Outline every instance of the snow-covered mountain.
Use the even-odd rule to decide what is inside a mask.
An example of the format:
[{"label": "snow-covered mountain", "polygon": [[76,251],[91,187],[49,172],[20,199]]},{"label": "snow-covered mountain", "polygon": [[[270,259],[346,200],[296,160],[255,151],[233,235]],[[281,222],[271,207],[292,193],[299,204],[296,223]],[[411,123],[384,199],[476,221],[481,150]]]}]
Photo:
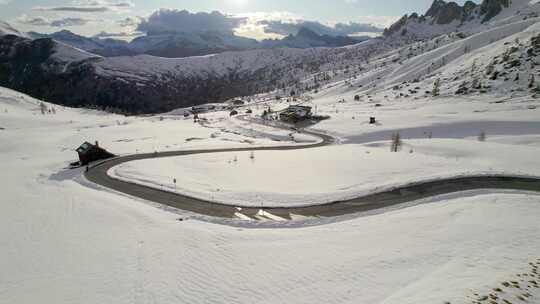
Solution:
[{"label": "snow-covered mountain", "polygon": [[[5,52],[0,53],[0,62],[4,66],[2,84],[44,99],[72,106],[96,105],[102,107],[121,109],[130,113],[138,113],[168,111],[175,108],[211,102],[216,102],[236,96],[243,96],[287,86],[298,82],[312,73],[331,69],[341,54],[367,50],[351,48],[310,48],[306,49],[286,48],[259,49],[240,52],[227,52],[215,55],[181,58],[166,58],[147,55],[116,57],[102,57],[50,38],[30,39],[14,36],[2,36],[0,40],[0,45]],[[351,54],[342,62],[357,61],[364,57]]]},{"label": "snow-covered mountain", "polygon": [[135,51],[130,49],[128,42],[122,40],[112,39],[103,39],[90,37],[86,37],[79,35],[67,30],[64,30],[50,34],[42,34],[34,32],[29,32],[28,36],[33,39],[47,38],[51,38],[57,41],[74,47],[83,50],[104,56],[123,56],[136,55]]},{"label": "snow-covered mountain", "polygon": [[265,48],[277,48],[281,47],[300,48],[325,47],[339,47],[356,44],[362,41],[370,39],[366,37],[357,37],[353,38],[344,36],[340,36],[320,35],[313,31],[303,26],[296,35],[290,35],[282,39],[271,40],[273,39],[264,40],[261,44]]},{"label": "snow-covered mountain", "polygon": [[237,36],[232,33],[209,31],[197,33],[175,32],[156,32],[138,37],[130,42],[113,39],[104,39],[93,37],[85,37],[66,30],[50,34],[43,34],[32,32],[28,34],[32,39],[44,38],[51,38],[55,40],[92,53],[107,57],[143,55],[150,55],[168,58],[177,58],[195,56],[201,56],[221,53],[229,51],[238,51],[258,49],[287,47],[296,48],[327,47],[337,47],[355,44],[370,39],[366,37],[354,37],[320,35],[306,28],[301,28],[297,35],[290,35],[282,39],[256,41],[258,40]]},{"label": "snow-covered mountain", "polygon": [[538,6],[538,1],[534,0],[484,0],[479,4],[469,1],[465,2],[462,6],[454,2],[447,2],[443,0],[434,0],[431,6],[423,16],[416,13],[409,15],[405,15],[395,23],[385,30],[384,34],[386,37],[403,40],[413,40],[431,38],[439,35],[458,31],[470,34],[484,30],[493,24],[504,22],[515,21],[518,19],[522,19],[538,17],[537,9],[533,8]]},{"label": "snow-covered mountain", "polygon": [[[352,90],[360,94],[370,94],[378,92],[388,95],[387,90],[397,86],[398,97],[410,96],[411,92],[401,91],[404,83],[425,89],[411,89],[419,95],[431,90],[436,79],[444,80],[440,90],[444,94],[463,93],[465,85],[472,91],[487,92],[505,89],[528,91],[533,88],[523,87],[525,81],[537,72],[538,54],[535,41],[538,29],[540,5],[537,1],[515,0],[486,22],[482,7],[493,7],[487,0],[477,7],[467,2],[463,7],[436,0],[428,11],[428,17],[407,18],[404,27],[408,29],[405,36],[399,31],[388,31],[386,36],[350,46],[333,48],[279,48],[229,52],[213,55],[182,58],[164,58],[147,55],[116,57],[102,57],[48,38],[32,40],[13,36],[0,37],[0,84],[25,92],[40,98],[71,106],[95,106],[135,113],[162,112],[176,108],[221,101],[231,98],[273,91],[275,95],[301,94],[305,92],[316,92],[321,88],[341,82],[344,90]],[[317,34],[302,30],[299,41],[308,41]],[[448,20],[446,10],[457,12],[450,23],[444,24]],[[520,78],[519,82],[511,84],[505,80],[511,77]],[[500,70],[497,77],[490,79],[493,69]],[[478,76],[471,76],[470,70],[475,70]],[[507,54],[510,48],[519,50]],[[508,75],[519,71],[520,75]]]}]

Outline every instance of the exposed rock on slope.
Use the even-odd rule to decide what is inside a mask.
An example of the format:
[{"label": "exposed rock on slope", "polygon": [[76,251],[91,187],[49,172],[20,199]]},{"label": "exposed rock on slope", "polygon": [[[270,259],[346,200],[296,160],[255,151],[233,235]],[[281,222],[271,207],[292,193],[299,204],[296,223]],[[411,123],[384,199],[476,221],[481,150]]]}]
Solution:
[{"label": "exposed rock on slope", "polygon": [[474,10],[477,6],[474,2],[470,1],[466,2],[463,6],[461,6],[454,2],[450,2],[448,3],[442,0],[435,0],[430,8],[424,16],[431,17],[434,23],[439,24],[448,24],[456,20],[461,21],[469,20]]},{"label": "exposed rock on slope", "polygon": [[510,4],[510,0],[484,0],[480,6],[480,13],[483,17],[482,23],[488,21],[500,13],[503,9],[504,8],[508,8]]},{"label": "exposed rock on slope", "polygon": [[396,37],[403,36],[407,36],[415,38],[428,38],[436,35],[455,31],[468,23],[474,23],[478,25],[489,21],[494,17],[501,13],[504,9],[510,7],[510,0],[485,0],[479,5],[471,1],[466,1],[462,7],[455,2],[447,2],[443,0],[434,0],[431,6],[425,14],[421,16],[415,13],[409,16],[405,15],[398,21],[385,30],[384,35],[388,37],[392,36]]}]

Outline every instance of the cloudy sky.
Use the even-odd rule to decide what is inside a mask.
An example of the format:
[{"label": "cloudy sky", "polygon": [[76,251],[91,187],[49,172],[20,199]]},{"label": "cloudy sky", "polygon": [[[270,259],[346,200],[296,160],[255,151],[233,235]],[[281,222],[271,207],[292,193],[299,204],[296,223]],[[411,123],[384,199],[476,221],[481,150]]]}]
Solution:
[{"label": "cloudy sky", "polygon": [[425,12],[433,0],[293,0],[152,0],[46,0],[42,1],[24,0],[0,0],[0,19],[23,31],[36,31],[46,33],[67,29],[86,36],[98,35],[128,39],[133,36],[152,31],[181,29],[187,31],[206,29],[211,30],[230,30],[239,35],[260,39],[278,37],[294,32],[300,24],[305,24],[321,33],[350,35],[360,32],[373,32],[378,30],[374,27],[386,27],[405,13],[418,12]]}]

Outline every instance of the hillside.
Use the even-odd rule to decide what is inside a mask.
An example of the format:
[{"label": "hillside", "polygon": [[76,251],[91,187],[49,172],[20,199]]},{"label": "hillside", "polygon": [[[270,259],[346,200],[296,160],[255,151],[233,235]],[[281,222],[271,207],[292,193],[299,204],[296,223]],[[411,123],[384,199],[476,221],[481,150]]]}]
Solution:
[{"label": "hillside", "polygon": [[[540,240],[538,236],[539,196],[533,193],[498,190],[468,191],[425,199],[369,212],[329,218],[293,216],[293,223],[261,212],[258,218],[242,216],[228,220],[208,217],[132,198],[90,183],[82,176],[84,168],[68,169],[69,164],[78,158],[74,149],[84,141],[95,141],[120,156],[145,152],[293,144],[288,133],[229,117],[228,110],[204,114],[205,122],[200,124],[180,115],[129,117],[84,109],[72,109],[43,102],[48,111],[40,112],[42,101],[0,87],[0,180],[3,186],[0,220],[2,283],[1,303],[33,303],[45,300],[57,303],[127,303],[139,302],[240,303],[262,302],[357,303],[359,298],[368,303],[467,303],[497,296],[495,303],[519,303],[526,293],[527,303],[536,303],[540,296],[537,284],[526,282],[538,279]],[[445,175],[502,170],[509,174],[538,174],[540,146],[538,111],[527,108],[540,103],[518,98],[494,105],[489,97],[472,100],[450,97],[391,100],[378,107],[366,99],[353,103],[351,88],[332,82],[310,101],[322,113],[333,117],[314,127],[337,136],[340,144],[319,149],[257,152],[251,160],[249,153],[218,153],[153,161],[145,166],[132,163],[136,179],[178,191],[196,191],[214,199],[251,197],[257,204],[271,196],[279,203],[325,197],[333,190],[341,195],[379,190],[396,182],[408,182]],[[264,96],[254,96],[254,120],[267,106],[278,109],[289,105],[285,100],[269,102]],[[404,147],[400,153],[389,152],[389,135],[397,130],[403,133]],[[485,143],[475,138],[482,129],[488,134]],[[372,126],[366,122],[374,114],[380,123]],[[179,179],[178,189],[172,185],[172,175]],[[267,135],[278,132],[272,140]],[[426,131],[434,132],[429,139]]]},{"label": "hillside", "polygon": [[399,40],[410,41],[422,39],[429,39],[442,34],[447,34],[453,32],[461,32],[468,35],[473,34],[488,29],[493,26],[525,19],[538,17],[538,1],[534,0],[516,0],[512,1],[504,0],[483,0],[479,5],[471,1],[466,1],[462,7],[454,2],[447,2],[443,0],[434,0],[431,6],[423,16],[416,13],[404,16],[384,31],[384,36]]},{"label": "hillside", "polygon": [[144,55],[129,57],[100,57],[47,38],[32,41],[28,39],[12,36],[0,37],[0,45],[4,51],[0,56],[2,65],[1,84],[30,94],[40,98],[72,106],[90,105],[136,113],[162,112],[171,110],[175,108],[225,100],[232,97],[250,95],[261,92],[270,91],[299,81],[303,77],[321,70],[329,70],[337,55],[344,59],[344,65],[348,62],[358,62],[363,58],[352,54],[365,52],[365,49],[334,49],[330,48],[310,49],[277,49],[230,52],[214,55],[184,58],[166,58]]},{"label": "hillside", "polygon": [[[536,1],[516,0],[506,7],[502,4],[496,15],[484,20],[492,10],[485,11],[482,7],[492,7],[489,1],[474,7],[469,3],[462,7],[436,0],[425,16],[409,18],[391,27],[386,36],[350,46],[335,48],[285,48],[231,52],[205,56],[182,58],[163,58],[146,55],[117,57],[100,57],[47,38],[32,41],[22,37],[4,36],[0,38],[0,45],[4,51],[0,54],[0,84],[44,99],[71,106],[91,106],[134,114],[164,112],[175,108],[222,101],[232,98],[268,92],[281,96],[314,92],[328,84],[340,81],[359,93],[368,94],[377,89],[386,90],[406,83],[417,83],[414,95],[423,94],[431,90],[435,81],[440,78],[443,84],[440,89],[443,94],[456,94],[461,86],[476,87],[472,91],[495,94],[507,86],[498,86],[509,77],[519,78],[521,92],[529,92],[537,85],[523,86],[536,73],[537,53],[533,40],[539,19],[540,4]],[[505,54],[512,44],[513,65],[508,72],[502,70],[509,59]],[[306,42],[316,36],[308,31],[302,31],[299,36]],[[494,78],[480,72],[494,68],[500,70]],[[397,25],[407,28],[407,35],[401,35],[394,29]],[[450,21],[444,16],[453,11],[458,11]],[[412,94],[395,90],[399,97]],[[461,68],[454,70],[457,63]]]}]

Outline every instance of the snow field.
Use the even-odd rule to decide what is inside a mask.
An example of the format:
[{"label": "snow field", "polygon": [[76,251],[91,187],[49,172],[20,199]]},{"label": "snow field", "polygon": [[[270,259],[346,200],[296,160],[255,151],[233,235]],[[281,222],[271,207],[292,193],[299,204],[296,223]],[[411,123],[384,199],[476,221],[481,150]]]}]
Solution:
[{"label": "snow field", "polygon": [[[321,204],[350,199],[412,183],[462,176],[499,174],[503,175],[540,176],[540,151],[537,146],[515,145],[487,142],[479,142],[475,139],[406,140],[401,152],[391,153],[388,140],[365,145],[343,145],[296,151],[231,152],[134,161],[112,168],[108,173],[115,178],[211,201],[238,206],[292,207]],[[529,143],[532,137],[526,137],[524,142]],[[499,142],[506,140],[499,137]]]}]

